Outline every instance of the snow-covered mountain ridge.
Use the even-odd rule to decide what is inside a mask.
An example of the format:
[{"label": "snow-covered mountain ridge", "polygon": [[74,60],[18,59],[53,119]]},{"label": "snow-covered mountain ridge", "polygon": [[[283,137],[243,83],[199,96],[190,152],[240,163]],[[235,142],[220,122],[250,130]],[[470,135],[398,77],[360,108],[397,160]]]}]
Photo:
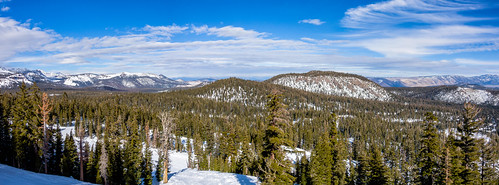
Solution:
[{"label": "snow-covered mountain ridge", "polygon": [[488,75],[485,75],[468,77],[456,75],[429,76],[411,77],[396,77],[380,78],[374,77],[369,79],[375,82],[384,87],[426,87],[430,86],[453,85],[474,84],[489,87],[499,87],[499,75],[486,74]]},{"label": "snow-covered mountain ridge", "polygon": [[9,69],[0,67],[0,88],[13,88],[24,82],[31,85],[34,82],[52,87],[68,88],[107,87],[124,90],[143,89],[170,89],[175,88],[198,87],[211,83],[211,81],[200,80],[192,81],[184,81],[174,80],[162,75],[147,73],[130,73],[126,72],[111,74],[96,74],[92,73],[76,74],[48,73],[40,70],[18,69]]},{"label": "snow-covered mountain ridge", "polygon": [[485,104],[489,105],[498,106],[499,104],[499,95],[494,95],[488,91],[476,89],[469,88],[457,87],[456,89],[448,91],[442,91],[436,95],[434,99],[442,101],[461,104],[463,103],[470,102],[476,104]]},{"label": "snow-covered mountain ridge", "polygon": [[268,80],[271,83],[285,86],[310,92],[339,96],[384,101],[388,101],[392,99],[391,94],[379,85],[363,77],[356,75],[332,72],[313,71],[301,74],[292,73],[290,74],[279,75]]}]

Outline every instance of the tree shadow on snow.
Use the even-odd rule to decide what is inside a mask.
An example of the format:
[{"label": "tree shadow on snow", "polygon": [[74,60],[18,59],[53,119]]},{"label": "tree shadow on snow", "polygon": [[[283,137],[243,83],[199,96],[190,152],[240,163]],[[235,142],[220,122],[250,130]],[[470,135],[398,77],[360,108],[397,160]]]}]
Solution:
[{"label": "tree shadow on snow", "polygon": [[172,179],[170,178],[178,174],[179,173],[181,173],[185,171],[186,170],[188,169],[186,168],[187,169],[183,169],[181,170],[173,173],[169,173],[168,176],[168,180]]},{"label": "tree shadow on snow", "polygon": [[237,179],[239,183],[239,184],[244,185],[254,185],[257,183],[252,182],[252,179],[245,175],[238,174],[234,174]]}]

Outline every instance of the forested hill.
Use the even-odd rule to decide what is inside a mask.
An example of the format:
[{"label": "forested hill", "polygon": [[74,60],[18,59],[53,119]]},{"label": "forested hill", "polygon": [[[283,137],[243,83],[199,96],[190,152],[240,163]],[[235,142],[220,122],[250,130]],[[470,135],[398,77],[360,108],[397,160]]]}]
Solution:
[{"label": "forested hill", "polygon": [[[440,182],[447,177],[455,182],[495,182],[499,179],[497,165],[499,145],[497,107],[466,105],[393,95],[392,101],[382,101],[349,97],[312,92],[271,83],[229,78],[199,88],[158,93],[71,91],[51,91],[47,97],[35,86],[28,87],[22,86],[17,92],[0,94],[0,136],[2,140],[0,147],[0,162],[33,171],[42,172],[47,163],[47,173],[75,177],[83,176],[83,180],[94,183],[125,184],[136,184],[140,182],[152,182],[152,172],[160,181],[165,164],[160,162],[153,166],[148,151],[168,149],[189,154],[188,167],[203,170],[211,170],[257,176],[261,182],[273,182],[279,180],[286,184],[292,183],[303,184],[330,184],[329,180],[335,179],[338,183],[413,184],[425,178],[418,171],[427,169],[424,162],[429,162],[435,170],[429,174]],[[58,126],[75,127],[78,139],[62,139]],[[44,117],[40,109],[47,103],[43,99],[49,99],[52,107]],[[50,125],[46,145],[43,132],[43,120]],[[95,145],[79,143],[90,137]],[[279,172],[282,176],[268,175]],[[447,175],[440,172],[453,171]],[[468,164],[468,171],[462,170]],[[430,155],[423,151],[433,151]],[[276,161],[270,160],[272,155]],[[424,148],[431,145],[432,149]]]},{"label": "forested hill", "polygon": [[279,75],[267,80],[267,82],[312,92],[324,94],[357,98],[364,99],[378,100],[383,101],[388,101],[392,99],[392,95],[383,88],[377,84],[364,77],[357,75],[336,72],[312,71],[311,72],[298,74],[296,73],[285,74]]}]

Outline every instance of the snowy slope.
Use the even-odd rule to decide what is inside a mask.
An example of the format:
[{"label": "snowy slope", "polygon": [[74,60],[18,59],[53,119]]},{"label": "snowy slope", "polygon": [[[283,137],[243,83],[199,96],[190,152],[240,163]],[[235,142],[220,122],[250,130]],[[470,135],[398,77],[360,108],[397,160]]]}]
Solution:
[{"label": "snowy slope", "polygon": [[27,171],[9,166],[0,164],[0,184],[5,185],[24,185],[28,184],[45,185],[82,185],[90,184],[92,183],[82,182],[72,178],[54,175],[50,175],[38,173]]},{"label": "snowy slope", "polygon": [[269,80],[271,83],[285,86],[310,92],[339,96],[385,101],[391,100],[392,98],[389,92],[373,82],[353,75],[329,72],[317,72],[316,71],[303,74],[290,74],[280,75]]},{"label": "snowy slope", "polygon": [[486,104],[490,105],[497,106],[499,105],[499,95],[494,95],[487,91],[483,90],[473,89],[469,88],[457,87],[456,89],[449,91],[442,91],[435,96],[435,99],[438,100],[447,102],[463,104],[462,103],[470,102],[476,104]]},{"label": "snowy slope", "polygon": [[495,87],[499,86],[499,75],[483,75],[479,76],[467,77],[455,75],[444,75],[440,76],[430,76],[408,77],[399,77],[377,78],[374,77],[370,79],[382,86],[387,87],[422,87],[433,86],[450,85],[471,84],[475,84],[488,87]]}]

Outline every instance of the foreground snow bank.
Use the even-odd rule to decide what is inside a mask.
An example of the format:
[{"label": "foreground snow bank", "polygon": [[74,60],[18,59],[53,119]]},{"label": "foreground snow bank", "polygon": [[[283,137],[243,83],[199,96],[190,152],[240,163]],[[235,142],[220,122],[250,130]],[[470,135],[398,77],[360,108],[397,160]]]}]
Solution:
[{"label": "foreground snow bank", "polygon": [[0,184],[5,185],[20,185],[25,184],[48,185],[55,185],[53,184],[62,185],[88,185],[92,183],[82,182],[72,178],[54,175],[50,175],[32,172],[1,164],[0,165]]},{"label": "foreground snow bank", "polygon": [[181,171],[169,174],[169,180],[168,185],[172,184],[175,185],[218,185],[229,184],[234,185],[232,184],[251,185],[258,184],[258,180],[257,177],[231,173],[224,173],[216,171],[200,171],[193,169],[183,169]]}]

